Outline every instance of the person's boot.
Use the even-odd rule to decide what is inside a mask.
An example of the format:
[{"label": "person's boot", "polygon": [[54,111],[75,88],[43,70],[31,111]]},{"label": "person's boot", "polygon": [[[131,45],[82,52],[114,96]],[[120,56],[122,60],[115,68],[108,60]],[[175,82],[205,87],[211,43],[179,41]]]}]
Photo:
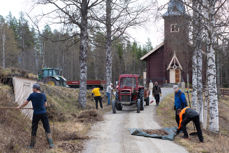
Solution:
[{"label": "person's boot", "polygon": [[199,138],[199,140],[202,144],[204,141],[204,140],[203,136],[198,136]]},{"label": "person's boot", "polygon": [[189,136],[184,134],[182,137],[182,138],[187,139],[189,138]]},{"label": "person's boot", "polygon": [[53,140],[51,134],[52,133],[46,133],[46,137],[49,145],[49,148],[54,148]]},{"label": "person's boot", "polygon": [[29,146],[28,147],[29,149],[33,149],[35,146],[36,140],[36,136],[31,136],[31,141]]}]

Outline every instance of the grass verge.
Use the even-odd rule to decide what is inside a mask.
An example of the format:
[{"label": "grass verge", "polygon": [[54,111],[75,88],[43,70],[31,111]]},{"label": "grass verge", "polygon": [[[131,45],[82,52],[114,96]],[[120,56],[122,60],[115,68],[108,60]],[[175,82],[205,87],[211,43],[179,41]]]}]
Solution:
[{"label": "grass verge", "polygon": [[[84,141],[88,139],[87,134],[91,127],[91,125],[98,121],[102,121],[104,112],[111,109],[106,105],[104,110],[95,111],[95,105],[94,101],[90,97],[90,91],[88,91],[87,99],[88,99],[86,108],[82,109],[78,104],[78,90],[74,89],[65,88],[59,87],[51,87],[46,85],[42,85],[42,90],[46,93],[47,99],[49,106],[47,110],[50,120],[51,132],[52,130],[55,146],[55,148],[51,150],[48,149],[48,146],[45,138],[45,134],[43,129],[41,123],[40,123],[37,136],[37,143],[35,149],[31,150],[26,149],[30,141],[31,125],[31,121],[26,117],[18,110],[0,110],[0,153],[7,152],[18,153],[22,152],[35,153],[70,153],[81,152],[84,146]],[[13,91],[11,87],[7,85],[0,84],[0,107],[16,107],[17,105],[13,103],[14,99]]]},{"label": "grass verge", "polygon": [[[37,141],[35,149],[31,150],[26,149],[30,141],[31,125],[31,121],[18,110],[12,109],[0,109],[0,153],[10,152],[14,153],[25,153],[23,152],[32,153],[70,153],[81,152],[84,146],[84,141],[88,139],[87,134],[90,129],[91,125],[98,121],[103,120],[103,113],[111,110],[110,106],[105,106],[103,110],[95,111],[95,103],[91,96],[91,91],[87,91],[87,104],[85,109],[82,109],[78,104],[78,95],[79,91],[77,89],[73,89],[61,87],[51,86],[41,84],[42,91],[46,94],[49,107],[47,108],[48,116],[50,121],[50,125],[54,140],[55,148],[51,150],[47,149],[48,147],[45,137],[45,134],[41,124],[39,126],[37,137]],[[12,77],[17,76],[30,79],[37,79],[37,76],[22,70],[13,68],[7,69],[2,69],[0,66],[0,107],[18,107],[14,102],[14,97],[12,85]],[[104,92],[103,95],[104,98]]]},{"label": "grass verge", "polygon": [[[192,136],[191,135],[189,139],[183,139],[181,138],[182,134],[181,134],[175,138],[175,142],[185,147],[189,152],[194,153],[228,153],[229,151],[229,97],[225,97],[221,98],[219,103],[219,107],[220,133],[216,134],[203,130],[204,140],[205,138],[205,143],[199,143],[197,136]],[[174,94],[172,94],[166,97],[165,97],[158,107],[156,113],[158,122],[164,127],[172,127],[177,126],[176,124],[175,117],[175,113],[173,109],[174,99]],[[194,132],[193,124],[191,123],[190,122],[187,128],[188,133]]]}]

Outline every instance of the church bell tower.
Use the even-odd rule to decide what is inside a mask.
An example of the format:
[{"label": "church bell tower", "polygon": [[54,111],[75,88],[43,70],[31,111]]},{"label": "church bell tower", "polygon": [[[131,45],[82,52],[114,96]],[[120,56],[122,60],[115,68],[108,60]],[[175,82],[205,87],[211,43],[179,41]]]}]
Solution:
[{"label": "church bell tower", "polygon": [[[186,13],[185,8],[185,6],[182,0],[170,0],[169,5],[168,3],[168,8],[167,12],[163,15],[164,21],[164,38],[165,52],[164,57],[165,59],[164,64],[166,69],[169,65],[175,54],[181,65],[183,68],[183,70],[176,70],[177,73],[176,76],[180,76],[180,78],[174,80],[179,80],[179,82],[183,81],[187,82],[187,74],[189,73],[190,65],[190,59],[192,59],[190,49],[188,45],[189,43],[189,17]],[[168,78],[171,78],[170,74],[170,70],[167,70],[166,74]],[[176,83],[178,82],[173,82]]]}]

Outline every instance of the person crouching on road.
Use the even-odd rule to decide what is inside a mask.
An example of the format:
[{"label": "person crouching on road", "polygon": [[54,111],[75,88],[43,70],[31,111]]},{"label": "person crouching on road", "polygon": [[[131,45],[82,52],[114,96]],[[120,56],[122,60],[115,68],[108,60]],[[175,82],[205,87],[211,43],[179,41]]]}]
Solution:
[{"label": "person crouching on road", "polygon": [[109,86],[108,85],[106,90],[106,94],[108,101],[108,105],[110,105],[111,97],[112,92],[113,88],[113,84],[111,82]]},{"label": "person crouching on road", "polygon": [[193,121],[197,130],[198,137],[200,142],[203,142],[204,139],[203,138],[202,131],[200,126],[199,115],[196,111],[188,107],[186,107],[180,111],[179,112],[179,117],[180,121],[179,122],[179,126],[177,130],[177,136],[181,130],[182,130],[184,134],[184,138],[188,138],[188,134],[186,129],[186,125],[191,121]]},{"label": "person crouching on road", "polygon": [[33,93],[31,93],[25,102],[20,106],[18,106],[18,109],[20,109],[24,107],[31,101],[32,101],[33,110],[34,110],[32,121],[32,125],[31,140],[29,147],[30,149],[34,148],[36,141],[36,137],[38,126],[39,121],[41,120],[46,133],[46,137],[50,148],[53,148],[54,146],[52,138],[51,133],[49,122],[47,115],[46,106],[47,108],[47,101],[46,97],[44,93],[41,93],[40,85],[38,84],[34,84],[33,87]]},{"label": "person crouching on road", "polygon": [[173,88],[175,92],[174,108],[175,112],[175,117],[178,127],[179,125],[179,114],[180,110],[181,110],[186,107],[187,107],[187,103],[185,95],[179,88],[177,85],[174,85]]},{"label": "person crouching on road", "polygon": [[94,96],[94,98],[96,105],[96,109],[98,109],[98,101],[100,103],[100,107],[103,108],[102,99],[100,91],[100,88],[93,88],[92,92],[92,96]]},{"label": "person crouching on road", "polygon": [[155,82],[155,84],[153,88],[153,94],[156,101],[156,105],[158,106],[160,102],[161,89],[158,84],[158,82]]}]

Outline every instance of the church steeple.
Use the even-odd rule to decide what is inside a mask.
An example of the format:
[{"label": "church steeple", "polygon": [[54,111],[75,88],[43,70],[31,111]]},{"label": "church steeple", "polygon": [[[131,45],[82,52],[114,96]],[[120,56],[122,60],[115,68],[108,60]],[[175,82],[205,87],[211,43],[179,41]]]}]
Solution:
[{"label": "church steeple", "polygon": [[184,4],[182,0],[170,0],[169,5],[168,3],[168,8],[167,12],[163,15],[163,17],[172,16],[182,16],[186,14],[185,9],[185,8]]},{"label": "church steeple", "polygon": [[164,21],[164,47],[165,49],[164,58],[167,59],[164,64],[167,68],[167,70],[171,70],[171,74],[166,74],[169,75],[175,75],[175,69],[177,73],[177,76],[181,76],[176,80],[174,78],[170,78],[170,82],[178,82],[182,80],[182,79],[187,80],[186,78],[186,74],[180,74],[183,73],[188,73],[188,72],[190,68],[190,61],[191,53],[188,45],[189,41],[189,17],[186,11],[184,2],[181,0],[170,0],[168,4],[168,7],[167,12],[163,15]]}]

